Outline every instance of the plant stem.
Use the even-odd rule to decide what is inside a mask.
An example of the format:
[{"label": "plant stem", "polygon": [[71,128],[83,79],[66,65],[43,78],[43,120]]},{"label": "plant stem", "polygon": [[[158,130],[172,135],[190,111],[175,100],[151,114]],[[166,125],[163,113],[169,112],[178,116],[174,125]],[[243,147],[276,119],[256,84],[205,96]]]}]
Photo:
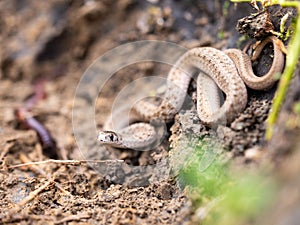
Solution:
[{"label": "plant stem", "polygon": [[[278,89],[273,102],[270,114],[269,115],[267,121],[267,126],[265,138],[269,140],[272,138],[274,127],[280,108],[281,105],[285,97],[288,87],[293,75],[295,69],[297,65],[298,60],[300,53],[300,14],[298,13],[296,24],[296,28],[289,44],[288,49],[288,54],[286,60],[286,64],[285,69],[280,80]],[[299,9],[300,5],[298,2],[298,7]]]}]

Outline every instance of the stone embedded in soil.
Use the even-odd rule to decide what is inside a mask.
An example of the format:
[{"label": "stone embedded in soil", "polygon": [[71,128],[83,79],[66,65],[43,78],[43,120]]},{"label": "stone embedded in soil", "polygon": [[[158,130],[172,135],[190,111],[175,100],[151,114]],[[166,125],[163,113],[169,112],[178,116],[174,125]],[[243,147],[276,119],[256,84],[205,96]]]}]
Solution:
[{"label": "stone embedded in soil", "polygon": [[270,108],[270,100],[266,99],[258,99],[253,95],[252,95],[246,109],[232,122],[230,126],[218,126],[216,131],[209,129],[202,125],[195,110],[188,110],[180,112],[175,118],[175,122],[171,129],[172,134],[170,138],[171,147],[175,149],[177,144],[183,136],[203,138],[209,136],[221,144],[224,149],[230,150],[236,154],[241,154],[244,150],[260,144],[262,144],[264,135],[265,127],[264,123],[267,117],[268,112]]}]

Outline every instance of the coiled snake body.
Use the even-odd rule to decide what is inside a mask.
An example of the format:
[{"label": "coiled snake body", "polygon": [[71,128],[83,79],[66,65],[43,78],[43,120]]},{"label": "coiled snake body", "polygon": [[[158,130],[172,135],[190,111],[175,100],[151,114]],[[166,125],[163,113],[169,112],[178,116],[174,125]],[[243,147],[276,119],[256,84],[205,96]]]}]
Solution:
[{"label": "coiled snake body", "polygon": [[[233,121],[239,113],[243,111],[247,103],[247,90],[245,84],[252,89],[261,90],[270,88],[275,82],[274,74],[282,72],[284,65],[284,55],[282,51],[283,45],[281,41],[275,37],[270,36],[257,45],[252,58],[255,60],[261,53],[266,44],[272,43],[274,47],[274,56],[272,65],[268,73],[261,77],[256,76],[253,71],[251,61],[247,54],[237,49],[229,49],[224,52],[211,47],[205,47],[195,48],[188,51],[182,56],[179,59],[169,72],[167,80],[167,88],[161,103],[157,106],[146,101],[141,101],[133,107],[133,113],[141,120],[146,122],[132,124],[123,128],[119,131],[112,131],[108,122],[104,127],[104,130],[98,132],[98,142],[120,148],[141,149],[150,145],[156,140],[156,133],[154,127],[147,122],[152,119],[157,118],[168,121],[172,119],[182,106],[184,101],[187,90],[193,74],[198,73],[197,82],[197,110],[200,120],[209,127],[211,127],[225,120],[228,124]],[[226,98],[222,105],[219,92],[220,88],[224,94],[225,92]]]}]

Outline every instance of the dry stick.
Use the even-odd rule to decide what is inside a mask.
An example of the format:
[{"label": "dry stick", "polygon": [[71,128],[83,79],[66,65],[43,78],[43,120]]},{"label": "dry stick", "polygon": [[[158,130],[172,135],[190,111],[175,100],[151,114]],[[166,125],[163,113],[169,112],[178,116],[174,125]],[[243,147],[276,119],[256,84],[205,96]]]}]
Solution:
[{"label": "dry stick", "polygon": [[8,169],[13,169],[21,167],[36,165],[52,163],[56,164],[69,165],[77,166],[79,165],[91,163],[124,163],[124,160],[58,160],[50,159],[48,160],[35,162],[31,162],[7,166]]},{"label": "dry stick", "polygon": [[15,221],[26,220],[26,219],[35,220],[49,221],[54,223],[55,224],[61,224],[65,222],[74,221],[78,221],[82,219],[86,219],[91,218],[91,216],[85,213],[80,213],[76,215],[66,216],[65,218],[58,220],[53,216],[39,215],[17,215],[13,218],[10,218],[2,222],[11,223]]},{"label": "dry stick", "polygon": [[68,216],[60,220],[55,221],[54,224],[60,224],[65,223],[71,221],[78,221],[82,219],[86,219],[91,218],[91,216],[85,213],[80,213],[80,214]]},{"label": "dry stick", "polygon": [[31,192],[30,193],[28,196],[21,201],[13,208],[8,211],[7,218],[11,217],[14,214],[21,210],[23,206],[24,206],[31,201],[41,192],[46,188],[53,183],[53,180],[50,180],[45,183],[45,184],[41,186],[37,189]]},{"label": "dry stick", "polygon": [[5,156],[9,151],[13,145],[13,143],[9,142],[11,143],[5,143],[4,146],[3,150],[0,156],[0,161],[4,161],[3,160]]},{"label": "dry stick", "polygon": [[[46,173],[43,169],[37,166],[38,165],[52,163],[66,165],[71,165],[75,166],[88,163],[108,163],[115,162],[122,163],[125,161],[121,160],[55,160],[51,159],[43,161],[35,162],[29,162],[30,160],[23,154],[20,155],[21,160],[26,163],[24,163],[15,165],[7,166],[8,169],[13,169],[27,166],[31,168],[34,172],[40,174],[45,177],[51,180],[54,180],[51,176]],[[55,186],[56,187],[63,193],[67,195],[72,196],[70,192],[66,191],[61,185],[54,181],[53,181]]]},{"label": "dry stick", "polygon": [[68,160],[67,151],[64,144],[59,144],[58,149],[60,154],[59,154],[63,160]]},{"label": "dry stick", "polygon": [[[33,172],[41,175],[45,177],[47,176],[46,172],[41,168],[35,165],[31,165],[33,166],[30,166],[30,168]],[[21,153],[20,154],[20,160],[24,163],[30,163],[31,161],[25,154]]]},{"label": "dry stick", "polygon": [[[30,167],[34,172],[39,174],[43,176],[49,180],[53,180],[55,187],[57,187],[60,191],[66,195],[70,195],[68,196],[72,195],[62,187],[61,186],[61,185],[54,181],[54,179],[41,168],[36,165],[31,165]],[[20,157],[21,161],[27,163],[31,163],[29,158],[25,155],[21,153]]]},{"label": "dry stick", "polygon": [[1,222],[6,223],[10,223],[22,221],[27,220],[32,220],[53,221],[55,220],[55,218],[54,216],[38,215],[31,215],[27,214],[25,215],[19,214],[15,214],[13,218],[6,218],[5,220],[1,220]]},{"label": "dry stick", "polygon": [[[55,217],[54,216],[40,215],[36,215],[32,214],[34,215],[24,215],[27,216],[28,219],[33,220],[39,220],[46,221],[44,220],[53,221],[55,220]],[[25,217],[19,219],[22,220],[26,219],[26,217],[24,218]]]}]

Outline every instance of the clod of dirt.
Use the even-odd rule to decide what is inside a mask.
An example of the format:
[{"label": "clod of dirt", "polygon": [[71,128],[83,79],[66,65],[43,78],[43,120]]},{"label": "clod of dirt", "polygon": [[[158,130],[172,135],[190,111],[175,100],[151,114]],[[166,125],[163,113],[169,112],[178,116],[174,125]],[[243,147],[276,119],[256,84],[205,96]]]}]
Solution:
[{"label": "clod of dirt", "polygon": [[246,33],[249,37],[254,38],[259,38],[263,37],[267,35],[272,31],[274,31],[274,27],[270,19],[270,13],[266,11],[263,11],[246,17],[239,20],[237,26],[237,31],[242,34]]},{"label": "clod of dirt", "polygon": [[[283,8],[278,5],[273,5],[265,9],[265,10],[243,18],[238,21],[236,28],[239,33],[243,34],[247,34],[249,37],[254,38],[261,39],[269,35],[272,35],[273,32],[277,32],[286,35],[288,31],[290,25],[293,18],[296,14],[296,9],[287,7]],[[284,30],[282,31],[280,30],[283,24]],[[284,16],[287,16],[287,18],[283,19]]]}]

